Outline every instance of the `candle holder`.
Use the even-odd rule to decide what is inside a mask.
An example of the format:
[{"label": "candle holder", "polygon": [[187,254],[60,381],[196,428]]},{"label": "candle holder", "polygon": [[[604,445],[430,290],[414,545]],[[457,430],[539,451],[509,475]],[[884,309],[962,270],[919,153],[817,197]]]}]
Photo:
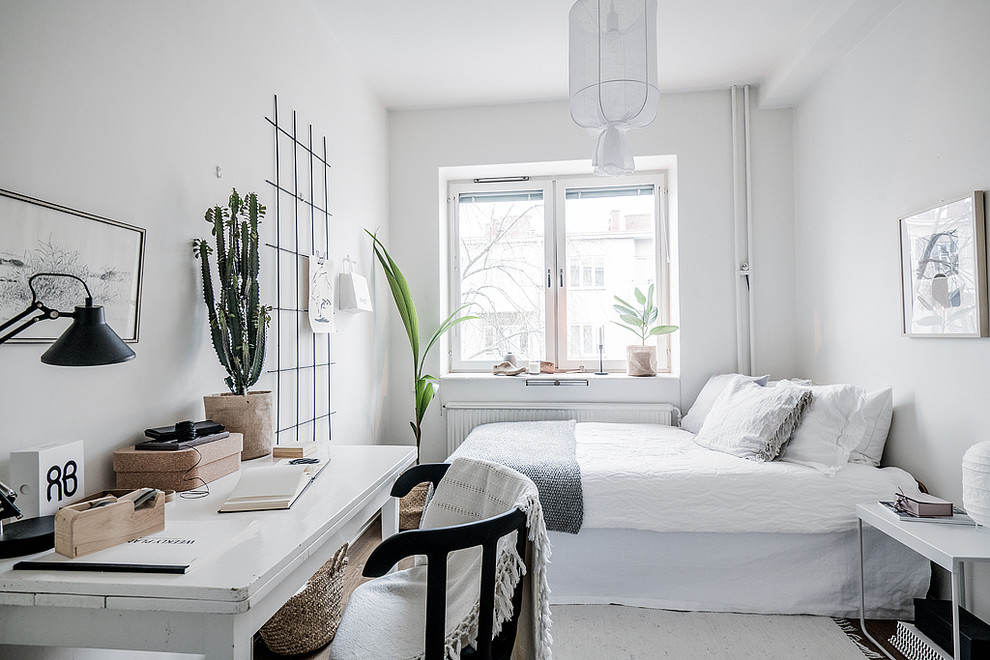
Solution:
[{"label": "candle holder", "polygon": [[595,375],[609,375],[604,369],[603,362],[603,344],[600,343],[598,346],[599,354],[600,367],[598,372],[595,372]]}]

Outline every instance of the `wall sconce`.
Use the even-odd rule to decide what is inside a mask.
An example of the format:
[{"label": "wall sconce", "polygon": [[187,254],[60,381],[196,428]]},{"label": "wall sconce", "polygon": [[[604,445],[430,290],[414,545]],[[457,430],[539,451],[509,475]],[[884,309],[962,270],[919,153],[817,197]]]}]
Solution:
[{"label": "wall sconce", "polygon": [[[0,333],[23,319],[21,324],[0,337],[0,345],[39,321],[70,317],[74,319],[71,325],[41,357],[41,361],[47,364],[62,366],[93,366],[120,363],[134,358],[135,354],[106,323],[103,306],[93,305],[92,295],[84,280],[74,275],[61,273],[38,273],[31,276],[28,282],[32,295],[32,302],[26,309],[0,326]],[[75,306],[74,312],[63,312],[50,308],[40,301],[34,288],[34,280],[40,277],[64,277],[74,279],[83,284],[86,292],[85,305]]]}]

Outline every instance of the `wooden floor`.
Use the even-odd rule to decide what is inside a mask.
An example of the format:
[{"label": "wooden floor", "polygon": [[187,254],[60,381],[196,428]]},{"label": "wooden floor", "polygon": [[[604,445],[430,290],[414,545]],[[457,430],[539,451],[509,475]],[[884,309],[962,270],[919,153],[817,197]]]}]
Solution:
[{"label": "wooden floor", "polygon": [[[351,545],[348,551],[348,565],[345,571],[344,584],[344,603],[346,606],[346,598],[355,588],[368,579],[361,576],[366,561],[381,539],[381,520],[376,518],[355,543]],[[871,635],[882,643],[885,649],[897,660],[908,660],[886,641],[895,633],[896,621],[868,620],[867,627]],[[255,638],[255,660],[273,660],[286,657],[278,655],[268,650],[259,636]],[[309,654],[288,656],[296,660],[329,660],[329,646]],[[859,631],[859,620],[848,621]],[[875,646],[863,637],[864,644],[876,650]],[[794,660],[811,660],[802,658]]]}]

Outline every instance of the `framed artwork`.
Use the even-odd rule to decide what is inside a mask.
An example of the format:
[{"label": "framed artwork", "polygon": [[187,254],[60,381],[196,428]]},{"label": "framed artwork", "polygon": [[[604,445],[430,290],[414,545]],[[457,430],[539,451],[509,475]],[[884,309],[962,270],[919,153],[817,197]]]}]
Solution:
[{"label": "framed artwork", "polygon": [[914,337],[988,337],[988,321],[984,191],[977,191],[964,197],[940,203],[936,206],[900,219],[901,276],[902,280],[902,330],[904,335]]},{"label": "framed artwork", "polygon": [[[39,272],[66,273],[83,279],[92,294],[94,304],[104,307],[107,322],[125,342],[136,342],[138,338],[145,229],[0,189],[0,319],[9,319],[26,308],[32,301],[27,279]],[[64,312],[70,312],[85,301],[85,291],[79,283],[68,278],[39,278],[33,283],[39,299],[48,306]],[[36,324],[10,342],[54,342],[71,323],[71,318],[61,318],[54,321]]]}]

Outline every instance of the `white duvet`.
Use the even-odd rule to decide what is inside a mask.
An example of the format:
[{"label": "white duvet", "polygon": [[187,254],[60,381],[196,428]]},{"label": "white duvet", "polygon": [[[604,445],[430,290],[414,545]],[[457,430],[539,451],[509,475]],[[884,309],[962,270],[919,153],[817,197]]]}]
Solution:
[{"label": "white duvet", "polygon": [[880,468],[859,464],[847,464],[830,477],[812,468],[785,462],[758,463],[695,445],[694,434],[672,426],[649,424],[580,423],[576,424],[577,458],[582,474],[585,528],[623,528],[663,532],[814,533],[853,529],[856,525],[855,504],[893,498],[899,487],[906,493],[917,492],[917,484],[910,474],[896,467]]}]

